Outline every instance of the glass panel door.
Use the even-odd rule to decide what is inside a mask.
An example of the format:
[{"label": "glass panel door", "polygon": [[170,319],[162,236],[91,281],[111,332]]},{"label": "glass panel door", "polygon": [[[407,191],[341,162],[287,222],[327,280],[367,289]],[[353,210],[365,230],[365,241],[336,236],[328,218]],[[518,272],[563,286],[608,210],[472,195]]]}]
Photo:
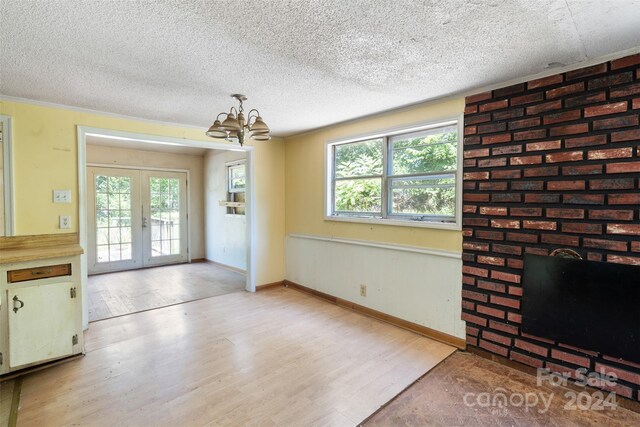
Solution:
[{"label": "glass panel door", "polygon": [[89,273],[96,273],[137,268],[142,266],[140,206],[140,194],[139,171],[131,170],[92,167],[87,170],[91,190],[88,196],[88,253]]},{"label": "glass panel door", "polygon": [[175,262],[187,261],[187,214],[186,191],[186,173],[151,171],[141,171],[143,207],[143,217],[142,221],[143,235],[144,261],[145,265],[154,265]]}]

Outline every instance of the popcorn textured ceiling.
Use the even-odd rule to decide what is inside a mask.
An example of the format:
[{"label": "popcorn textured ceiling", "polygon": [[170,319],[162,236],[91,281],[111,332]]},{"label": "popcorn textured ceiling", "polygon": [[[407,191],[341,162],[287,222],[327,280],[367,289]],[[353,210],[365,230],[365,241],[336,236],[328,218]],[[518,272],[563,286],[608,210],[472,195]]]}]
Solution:
[{"label": "popcorn textured ceiling", "polygon": [[245,106],[258,108],[277,136],[288,135],[350,119],[540,72],[551,64],[571,64],[640,46],[640,1],[527,0],[491,1],[330,0],[284,1],[252,0],[237,1],[153,0],[0,0],[0,94],[57,103],[137,117],[207,127],[215,114],[233,105],[230,93],[246,93],[249,98]]}]

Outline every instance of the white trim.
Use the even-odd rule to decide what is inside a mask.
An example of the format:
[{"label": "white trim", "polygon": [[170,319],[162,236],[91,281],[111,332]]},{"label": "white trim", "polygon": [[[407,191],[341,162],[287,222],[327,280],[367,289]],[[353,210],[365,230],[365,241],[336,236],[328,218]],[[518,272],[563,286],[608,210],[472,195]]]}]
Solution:
[{"label": "white trim", "polygon": [[0,95],[0,101],[22,103],[39,106],[66,110],[76,112],[102,115],[118,119],[129,120],[159,125],[186,128],[202,130],[204,126],[197,126],[197,125],[163,121],[109,112],[57,103],[26,98],[4,95]]},{"label": "white trim", "polygon": [[332,144],[327,141],[324,145],[324,163],[323,161],[324,177],[323,193],[324,205],[323,216],[326,221],[330,215],[333,209],[333,177],[335,168],[334,167],[334,160]]},{"label": "white trim", "polygon": [[86,150],[86,135],[94,135],[132,139],[154,143],[162,143],[209,149],[244,151],[247,155],[247,195],[246,206],[248,219],[247,224],[247,270],[246,291],[255,292],[255,245],[256,239],[254,210],[252,204],[254,199],[253,194],[254,190],[253,179],[253,151],[254,147],[245,145],[241,147],[228,143],[201,141],[137,133],[77,125],[78,172],[79,236],[79,242],[85,253],[81,255],[80,272],[83,300],[83,328],[88,329],[88,323],[87,254],[86,256],[87,238],[87,219]]},{"label": "white trim", "polygon": [[381,218],[349,216],[331,216],[325,215],[324,220],[328,221],[345,222],[356,223],[375,224],[391,226],[411,227],[418,228],[425,228],[442,229],[456,231],[461,231],[461,227],[457,224],[453,222],[448,223],[444,222],[428,221],[416,221],[391,218]]},{"label": "white trim", "polygon": [[433,120],[405,125],[396,126],[380,129],[359,134],[355,134],[344,137],[337,138],[327,141],[326,144],[331,145],[336,145],[355,142],[363,140],[373,139],[398,135],[399,134],[411,133],[436,128],[443,127],[459,123],[459,114],[454,116],[448,116],[438,120]]},{"label": "white trim", "polygon": [[[224,164],[226,170],[225,177],[225,186],[227,190],[227,193],[246,193],[246,159],[239,159],[241,160],[236,160],[228,162]],[[234,191],[230,188],[231,180],[230,173],[231,167],[239,166],[242,165],[245,167],[245,188]]]},{"label": "white trim", "polygon": [[115,169],[138,170],[168,172],[186,173],[186,187],[187,209],[187,262],[191,263],[192,259],[191,230],[191,220],[192,216],[190,192],[190,185],[191,181],[189,169],[182,169],[166,168],[150,167],[126,165],[119,165],[96,163],[87,163],[85,167],[97,167]]},{"label": "white trim", "polygon": [[81,126],[77,126],[77,142],[78,162],[77,166],[78,180],[78,222],[79,244],[83,248],[83,252],[80,257],[80,270],[79,275],[81,283],[82,305],[82,322],[83,330],[88,329],[89,325],[88,306],[89,308],[88,295],[88,270],[87,251],[88,247],[87,200],[87,192],[86,147],[86,137],[85,128]]},{"label": "white trim", "polygon": [[[152,249],[152,245],[147,244],[152,240],[151,231],[151,227],[142,228],[142,244],[143,264],[147,266],[159,266],[165,264],[167,260],[178,261],[183,261],[183,255],[182,248],[186,249],[186,258],[187,262],[191,262],[191,248],[190,229],[191,231],[189,216],[191,212],[190,207],[189,186],[188,184],[190,176],[189,172],[163,172],[159,170],[140,170],[140,185],[142,190],[140,195],[144,214],[148,215],[151,221],[151,215],[150,184],[150,178],[158,174],[160,178],[164,177],[173,179],[177,178],[181,186],[182,176],[185,180],[184,185],[185,196],[187,201],[185,214],[186,218],[186,248],[184,248],[182,238],[180,242],[181,249],[179,254],[175,255],[167,255],[154,258]],[[146,213],[144,209],[150,209]],[[180,233],[185,232],[181,228]]]},{"label": "white trim", "polygon": [[89,167],[97,167],[115,169],[123,169],[142,170],[146,170],[168,172],[179,172],[186,173],[189,177],[189,169],[166,168],[156,167],[149,167],[126,165],[115,164],[93,163],[87,163],[86,166]]},{"label": "white trim", "polygon": [[[462,187],[464,123],[464,113],[458,115],[446,117],[441,119],[387,128],[326,141],[324,151],[324,221],[332,221],[375,224],[410,227],[444,229],[462,231]],[[397,216],[378,218],[351,216],[344,215],[340,216],[332,215],[333,207],[333,172],[334,168],[332,152],[332,146],[372,139],[388,137],[396,135],[421,131],[434,128],[449,126],[457,124],[458,131],[457,152],[456,183],[456,204],[455,221],[449,223],[433,221],[415,221],[402,219]]]},{"label": "white trim", "polygon": [[241,269],[225,264],[210,260],[206,258],[204,258],[204,262],[213,264],[221,268],[246,276],[246,270]]},{"label": "white trim", "polygon": [[191,200],[189,195],[191,182],[190,174],[190,170],[188,169],[165,168],[124,165],[119,165],[96,163],[87,163],[85,167],[98,167],[115,169],[142,170],[168,172],[173,172],[186,173],[187,187],[187,241],[187,260],[190,264],[192,260],[191,229],[191,221],[192,215],[191,204]]},{"label": "white trim", "polygon": [[246,159],[238,159],[240,160],[235,160],[227,162],[225,162],[225,167],[238,165],[241,164],[245,163],[246,165]]},{"label": "white trim", "polygon": [[14,197],[13,153],[13,140],[12,117],[4,115],[0,115],[0,120],[3,126],[2,130],[3,152],[3,182],[4,212],[4,236],[13,236],[15,232]]},{"label": "white trim", "polygon": [[374,242],[354,239],[347,239],[314,235],[292,233],[287,236],[293,238],[322,241],[345,244],[378,248],[385,249],[439,256],[456,259],[461,259],[461,253],[457,252],[435,249],[428,249],[414,246],[383,243]]},{"label": "white trim", "polygon": [[84,126],[78,126],[84,129],[84,135],[91,136],[96,136],[142,142],[164,145],[172,145],[211,149],[238,151],[250,151],[254,148],[246,145],[242,147],[235,144],[215,141],[202,141],[158,135],[137,133],[131,132]]},{"label": "white trim", "polygon": [[[487,85],[451,92],[438,97],[425,99],[411,103],[342,121],[331,123],[310,129],[277,136],[273,137],[282,138],[296,137],[321,131],[331,128],[386,115],[413,109],[422,106],[439,103],[450,99],[461,98],[490,90],[501,88],[579,69],[640,53],[640,46],[631,48],[557,68],[548,69],[535,74],[531,74],[509,80]],[[0,101],[4,101],[22,103],[85,113],[98,114],[116,118],[167,126],[197,129],[204,128],[196,125],[162,121],[102,111],[56,103],[0,94]]]},{"label": "white trim", "polygon": [[462,231],[463,189],[463,176],[464,132],[464,113],[461,113],[458,117],[458,131],[457,154],[456,183],[456,217],[455,224],[456,226],[455,230]]},{"label": "white trim", "polygon": [[[461,338],[465,336],[464,322],[461,318],[460,294],[462,289],[462,265],[461,254],[423,248],[407,247],[369,242],[351,241],[347,239],[315,238],[300,238],[288,234],[286,241],[285,279],[344,300]],[[360,284],[367,287],[366,296],[360,296]]]},{"label": "white trim", "polygon": [[256,251],[256,221],[254,205],[255,196],[254,165],[253,150],[246,151],[246,172],[245,210],[246,224],[247,243],[246,250],[247,248],[246,290],[250,292],[256,292],[256,285],[255,281],[256,273],[255,269]]}]

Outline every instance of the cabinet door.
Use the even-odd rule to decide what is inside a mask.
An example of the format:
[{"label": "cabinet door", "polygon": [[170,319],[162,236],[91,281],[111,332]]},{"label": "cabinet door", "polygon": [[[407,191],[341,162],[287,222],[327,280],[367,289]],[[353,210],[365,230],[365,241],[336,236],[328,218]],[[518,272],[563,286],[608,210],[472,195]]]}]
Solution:
[{"label": "cabinet door", "polygon": [[71,298],[71,289],[75,285],[70,282],[30,286],[7,290],[7,301],[9,332],[9,359],[11,368],[33,363],[71,355],[73,351],[73,335],[76,335],[77,298]]}]

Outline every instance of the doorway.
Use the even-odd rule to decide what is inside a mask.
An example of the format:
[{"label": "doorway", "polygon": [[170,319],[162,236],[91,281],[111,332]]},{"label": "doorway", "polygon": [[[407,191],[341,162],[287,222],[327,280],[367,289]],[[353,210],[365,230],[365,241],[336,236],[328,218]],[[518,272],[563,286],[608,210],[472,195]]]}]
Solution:
[{"label": "doorway", "polygon": [[187,172],[95,167],[87,167],[88,188],[88,274],[94,274],[186,262],[188,261]]},{"label": "doorway", "polygon": [[[118,293],[118,298],[112,298],[114,287],[104,292],[104,301],[113,315],[129,304],[139,308],[138,302],[150,301],[145,289],[154,292],[161,290],[155,299],[171,306],[174,296],[179,302],[201,292],[200,284],[216,276],[222,288],[255,291],[255,256],[253,246],[255,239],[254,194],[253,147],[205,141],[199,141],[78,126],[79,205],[80,209],[79,238],[85,253],[81,258],[81,274],[83,290],[83,322],[86,330],[89,320],[89,310],[97,305],[90,305],[88,272],[92,272],[92,290],[97,279],[104,282],[107,276],[116,275],[109,283],[125,288],[125,284],[140,283],[138,274],[144,274],[148,286],[131,286]],[[225,270],[225,262],[214,259],[214,263],[195,263],[201,260],[204,235],[200,233],[201,211],[197,206],[203,203],[196,195],[204,184],[189,166],[179,164],[177,151],[185,155],[189,150],[193,156],[244,158],[246,162],[245,216],[235,216],[235,222],[246,229],[244,248],[246,265],[241,272]],[[185,185],[187,189],[186,197],[175,196],[170,190],[176,179],[180,188],[180,177],[172,174],[189,170]],[[133,157],[111,159],[111,149],[115,147],[144,150]],[[154,185],[169,185],[169,190],[154,191],[160,194],[155,207],[152,198],[152,177],[166,180]],[[176,206],[174,199],[189,201],[186,214],[188,219],[175,221],[174,217],[180,217],[181,202]],[[227,209],[216,199],[207,201],[207,208],[212,212]],[[95,149],[88,158],[88,148],[96,148],[95,138],[103,138],[102,155],[97,156]],[[194,288],[179,288],[185,277]],[[103,187],[96,187],[96,176],[101,176]],[[106,196],[106,207],[97,205],[99,193],[103,203]],[[182,237],[187,235],[186,260]],[[164,154],[152,159],[148,151]],[[127,282],[120,275],[134,275]],[[113,189],[103,186],[113,180]],[[177,295],[167,295],[167,288]],[[103,228],[99,239],[97,228]],[[140,269],[152,265],[159,268]],[[160,157],[164,157],[162,164],[157,164]],[[170,175],[158,175],[157,172],[165,172]],[[113,202],[113,210],[110,205],[109,196]],[[103,257],[98,259],[99,248]],[[179,285],[167,287],[166,283]],[[239,273],[241,280],[234,279]],[[145,202],[145,193],[150,200]],[[181,230],[186,225],[187,233]],[[145,217],[147,227],[143,227]],[[98,274],[101,270],[108,274]]]}]

